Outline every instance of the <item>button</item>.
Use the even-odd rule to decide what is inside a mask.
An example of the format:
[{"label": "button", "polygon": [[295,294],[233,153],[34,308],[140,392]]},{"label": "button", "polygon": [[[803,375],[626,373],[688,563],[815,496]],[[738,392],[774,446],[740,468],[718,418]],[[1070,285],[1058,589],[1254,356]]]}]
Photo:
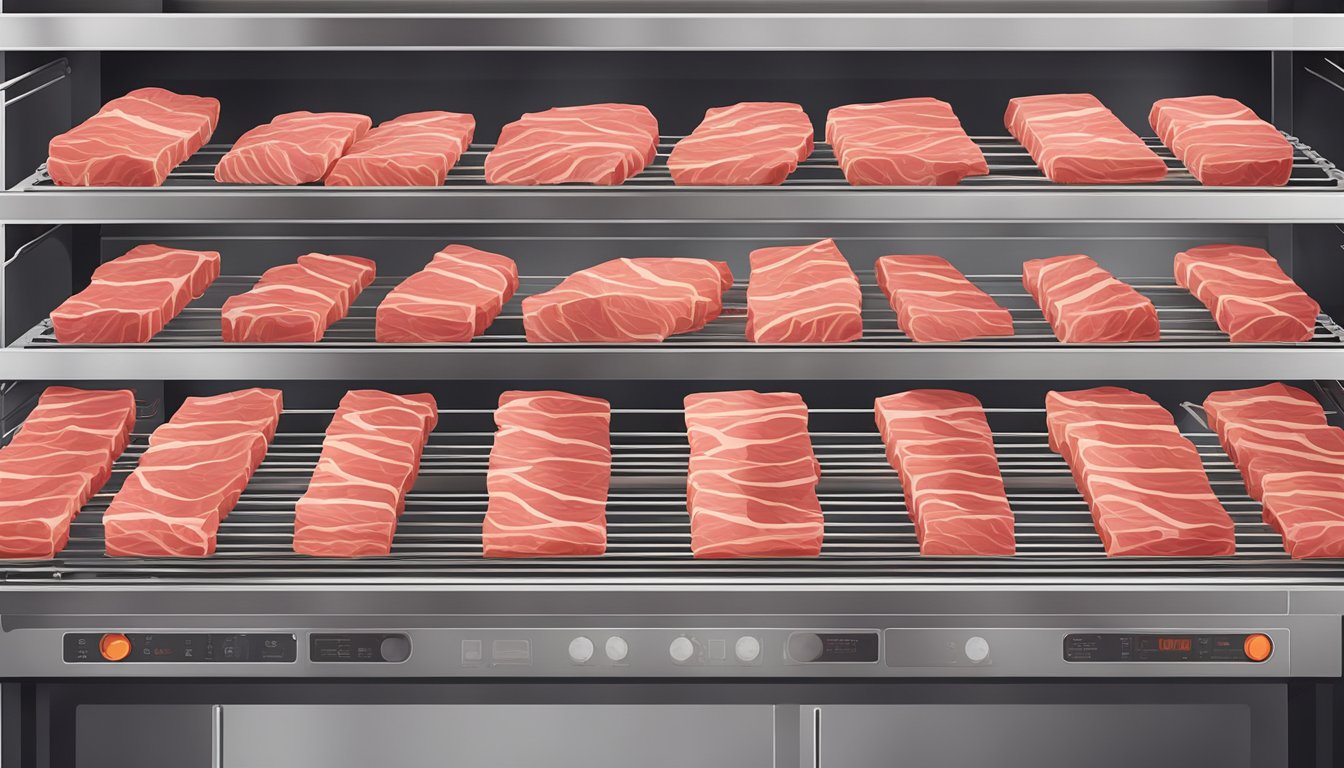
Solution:
[{"label": "button", "polygon": [[989,644],[985,638],[978,636],[973,636],[966,641],[964,649],[967,658],[974,663],[978,663],[983,661],[988,657],[990,650]]},{"label": "button", "polygon": [[463,663],[478,663],[482,661],[483,657],[483,645],[481,640],[477,639],[465,639],[461,641],[461,659]]},{"label": "button", "polygon": [[411,645],[408,637],[404,635],[393,635],[383,639],[380,644],[380,656],[383,662],[401,663],[407,660],[411,653]]},{"label": "button", "polygon": [[99,643],[99,649],[103,658],[110,661],[120,661],[126,658],[131,653],[131,644],[129,640],[124,634],[111,633],[103,635]]},{"label": "button", "polygon": [[568,653],[571,660],[576,663],[584,663],[588,661],[592,658],[594,651],[594,643],[588,638],[583,636],[579,636],[570,641],[568,648]]},{"label": "button", "polygon": [[750,636],[744,636],[737,639],[734,648],[735,654],[739,661],[746,663],[754,662],[759,656],[761,651],[760,641],[756,637]]},{"label": "button", "polygon": [[681,636],[674,639],[669,646],[669,654],[674,661],[678,663],[683,663],[689,660],[694,655],[695,649],[693,642],[687,637]]},{"label": "button", "polygon": [[710,661],[726,661],[727,657],[727,649],[726,640],[721,638],[708,640],[708,657]]},{"label": "button", "polygon": [[618,662],[622,661],[627,657],[629,649],[627,641],[619,636],[613,636],[608,638],[605,644],[605,651],[606,655],[610,660]]},{"label": "button", "polygon": [[815,633],[798,633],[793,635],[788,639],[787,648],[789,658],[796,662],[804,663],[820,661],[825,651],[825,646],[821,636]]},{"label": "button", "polygon": [[1244,652],[1247,658],[1254,662],[1262,662],[1268,659],[1272,652],[1273,646],[1269,636],[1259,633],[1246,636],[1243,646]]}]

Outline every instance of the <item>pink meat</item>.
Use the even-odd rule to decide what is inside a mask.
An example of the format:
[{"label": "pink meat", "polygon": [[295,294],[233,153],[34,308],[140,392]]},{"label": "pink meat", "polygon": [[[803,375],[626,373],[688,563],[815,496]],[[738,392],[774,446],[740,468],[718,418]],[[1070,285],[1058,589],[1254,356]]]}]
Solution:
[{"label": "pink meat", "polygon": [[248,389],[205,398],[189,398],[170,420],[151,435],[150,445],[103,515],[107,553],[114,556],[204,556],[214,553],[219,522],[229,513],[248,483],[277,427],[283,403],[279,390]]},{"label": "pink meat", "polygon": [[1250,497],[1258,500],[1262,497],[1265,474],[1280,466],[1292,466],[1303,470],[1314,469],[1324,471],[1334,468],[1344,470],[1344,429],[1331,426],[1311,426],[1273,422],[1245,423],[1231,422],[1223,425],[1223,436],[1235,450],[1235,464],[1242,473]]},{"label": "pink meat", "polygon": [[191,301],[199,297],[219,273],[220,253],[174,249],[156,245],[141,245],[97,268],[88,287],[64,302],[50,314],[57,341],[64,343],[145,343],[155,335]]},{"label": "pink meat", "polygon": [[108,481],[113,463],[128,444],[136,413],[134,395],[129,390],[109,391],[88,391],[62,387],[48,387],[13,440],[0,449],[0,559],[53,558],[68,542],[70,525],[81,508]]},{"label": "pink meat", "polygon": [[827,116],[826,136],[849,183],[856,185],[957,185],[964,177],[987,175],[990,171],[981,150],[969,137],[949,104],[934,98],[911,98],[875,104],[853,104],[832,109]]},{"label": "pink meat", "polygon": [[375,390],[352,390],[344,396],[324,437],[322,451],[307,490],[296,504],[293,548],[296,553],[326,557],[354,557],[390,554],[397,521],[405,506],[406,497],[418,475],[421,454],[438,419],[438,407],[433,397],[427,394],[401,396]]},{"label": "pink meat", "polygon": [[525,298],[522,303],[524,325],[527,341],[537,343],[615,343],[660,342],[671,336],[701,329],[722,312],[722,292],[732,285],[732,276],[725,263],[698,259],[670,258],[616,259],[572,274],[552,290]]},{"label": "pink meat", "polygon": [[1265,479],[1263,501],[1265,518],[1283,537],[1286,551],[1295,559],[1344,557],[1344,474],[1337,472],[1292,471],[1270,475]]},{"label": "pink meat", "polygon": [[55,184],[62,186],[161,186],[171,171],[202,147],[210,138],[218,122],[220,106],[217,99],[177,94],[160,88],[142,88],[108,102],[99,112],[71,130],[51,139],[46,169]]},{"label": "pink meat", "polygon": [[382,123],[353,144],[347,153],[336,161],[323,183],[330,186],[440,186],[472,141],[476,122],[472,115],[448,112],[433,111],[408,114]]},{"label": "pink meat", "polygon": [[328,327],[345,316],[354,300],[374,280],[376,268],[374,261],[352,256],[331,256],[323,254],[306,254],[295,263],[272,268],[266,271],[252,290],[226,299],[221,311],[223,341],[239,343],[275,343],[286,342],[315,343],[320,341]]},{"label": "pink meat", "polygon": [[831,238],[806,246],[792,246],[758,249],[750,254],[751,273],[747,293],[748,306],[746,332],[747,340],[758,343],[793,344],[839,343],[856,340],[862,336],[861,295],[859,283],[848,263]]},{"label": "pink meat", "polygon": [[1205,245],[1179,252],[1175,258],[1175,273],[1178,284],[1187,288],[1208,307],[1220,327],[1235,342],[1303,342],[1312,338],[1320,308],[1282,269],[1272,255],[1259,248],[1231,245]]},{"label": "pink meat", "polygon": [[585,183],[601,185],[618,185],[643,170],[656,156],[659,137],[657,121],[646,107],[626,104],[598,104],[556,108],[528,114],[504,127],[494,148],[487,157],[484,165],[486,181],[491,184],[524,185],[542,185],[568,183]]},{"label": "pink meat", "polygon": [[495,415],[497,430],[490,455],[487,480],[489,503],[483,526],[483,549],[486,557],[549,557],[602,555],[607,547],[605,511],[611,471],[610,406],[606,400],[553,391],[510,391],[502,394]]},{"label": "pink meat", "polygon": [[408,278],[388,293],[376,311],[376,341],[385,343],[467,342],[487,329],[513,295],[519,284],[517,265],[507,257],[460,245],[449,245],[439,252],[424,269]]},{"label": "pink meat", "polygon": [[1014,520],[998,465],[992,434],[979,401],[969,394],[948,390],[913,390],[876,399],[875,408],[877,425],[886,445],[889,459],[900,475],[908,512],[914,524],[922,555],[988,556],[1015,554]]},{"label": "pink meat", "polygon": [[819,555],[823,538],[823,516],[815,489],[820,477],[820,468],[811,446],[806,405],[798,394],[737,391],[695,394],[685,397],[685,416],[690,447],[687,487],[687,506],[690,518],[692,551],[699,558],[805,557]]},{"label": "pink meat", "polygon": [[902,256],[892,255],[879,258],[875,268],[878,284],[897,313],[900,328],[916,342],[943,343],[990,336],[1011,336],[1014,332],[1011,314],[971,282],[947,261],[937,256],[921,255]]},{"label": "pink meat", "polygon": [[372,123],[368,116],[346,113],[314,113],[301,111],[279,115],[269,123],[254,128],[243,134],[217,164],[214,177],[218,182],[248,184],[295,185],[319,181],[326,177],[336,161],[367,133]]},{"label": "pink meat", "polygon": [[1163,99],[1154,103],[1148,120],[1160,138],[1202,184],[1210,186],[1283,186],[1290,179],[1293,162],[1293,148],[1280,132],[1239,101],[1216,96],[1191,97]]},{"label": "pink meat", "polygon": [[1084,255],[1068,255],[1027,261],[1023,269],[1023,284],[1041,308],[1057,338],[1064,343],[1110,343],[1160,340],[1160,327],[1156,310],[1151,301],[1100,267],[1095,261]]},{"label": "pink meat", "polygon": [[1235,527],[1211,487],[1196,447],[1179,433],[1169,413],[1143,395],[1118,388],[1104,387],[1091,390],[1048,393],[1046,402],[1047,420],[1053,448],[1063,454],[1088,505],[1108,556],[1218,556],[1235,554]]},{"label": "pink meat", "polygon": [[1226,426],[1232,424],[1267,424],[1271,426],[1326,426],[1327,422],[1323,408],[1315,398],[1299,389],[1278,382],[1254,388],[1213,392],[1204,400],[1203,407],[1207,416],[1209,428],[1219,435],[1220,443],[1231,459],[1237,460],[1236,447],[1227,440]]},{"label": "pink meat", "polygon": [[668,160],[668,168],[675,183],[679,185],[735,185],[748,186],[781,184],[813,150],[813,129],[809,118],[799,104],[770,102],[743,102],[731,106],[710,108],[697,128],[673,148]]},{"label": "pink meat", "polygon": [[1162,180],[1168,174],[1165,162],[1091,94],[1057,94],[1015,98],[1011,100],[1005,115],[1005,127],[1025,147],[1047,178],[1057,183],[1078,184],[1113,184],[1150,183]]}]

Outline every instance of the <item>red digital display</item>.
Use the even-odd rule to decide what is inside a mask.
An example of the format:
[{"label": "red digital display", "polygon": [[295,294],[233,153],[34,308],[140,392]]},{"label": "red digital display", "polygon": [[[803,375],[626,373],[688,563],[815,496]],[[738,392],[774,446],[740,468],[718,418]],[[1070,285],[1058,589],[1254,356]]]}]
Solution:
[{"label": "red digital display", "polygon": [[1189,652],[1192,647],[1192,641],[1188,638],[1158,638],[1158,647],[1159,651],[1182,652]]}]

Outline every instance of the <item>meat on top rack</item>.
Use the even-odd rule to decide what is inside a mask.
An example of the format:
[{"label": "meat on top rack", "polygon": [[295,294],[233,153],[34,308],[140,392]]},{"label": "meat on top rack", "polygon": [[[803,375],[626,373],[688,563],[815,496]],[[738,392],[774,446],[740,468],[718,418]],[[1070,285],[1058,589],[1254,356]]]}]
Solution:
[{"label": "meat on top rack", "polygon": [[[1171,278],[1151,277],[1127,278],[1123,280],[1152,300],[1162,326],[1161,346],[1231,345],[1207,309],[1187,289],[1177,286]],[[223,345],[219,309],[228,297],[248,290],[256,283],[257,275],[219,277],[206,292],[146,345],[95,345],[99,348],[134,346],[195,348]],[[1012,313],[1016,332],[1013,336],[981,338],[955,344],[996,346],[1060,346],[1038,306],[1022,286],[1020,276],[1009,274],[967,276]],[[332,325],[317,345],[284,344],[267,346],[343,347],[390,346],[374,342],[376,306],[404,277],[379,277],[359,296],[348,317]],[[830,347],[890,348],[935,346],[915,343],[897,327],[896,314],[875,284],[872,271],[858,272],[863,292],[864,336],[852,343]],[[745,279],[724,294],[724,314],[700,331],[668,338],[663,344],[673,345],[758,347],[745,339],[746,299]],[[485,333],[471,342],[472,347],[513,348],[525,346],[521,306],[522,298],[554,288],[564,275],[522,275],[521,288]],[[50,322],[45,320],[14,342],[14,348],[46,349],[89,345],[62,345],[56,340]],[[1319,317],[1313,338],[1305,345],[1336,344],[1344,341],[1344,329],[1326,314]],[[549,345],[545,347],[568,346],[616,347],[625,345]],[[1279,344],[1250,344],[1237,346],[1302,346]],[[1126,343],[1124,347],[1139,346],[1144,343]]]},{"label": "meat on top rack", "polygon": [[1291,561],[1278,534],[1262,521],[1260,505],[1247,496],[1238,472],[1188,403],[1183,433],[1195,443],[1217,494],[1236,525],[1237,555],[1227,558],[1106,558],[1089,513],[1062,459],[1047,447],[1043,408],[987,408],[1008,496],[1016,518],[1017,556],[993,558],[922,557],[906,510],[897,474],[888,464],[869,409],[811,409],[812,440],[823,470],[819,496],[826,520],[823,553],[815,559],[698,560],[691,557],[684,485],[689,453],[680,409],[613,409],[612,482],[607,511],[608,551],[602,558],[484,559],[481,555],[481,524],[486,507],[485,479],[493,433],[492,410],[445,409],[424,453],[419,477],[397,529],[391,556],[349,560],[303,557],[292,552],[294,504],[303,493],[318,457],[329,410],[287,409],[272,448],[234,509],[220,525],[217,553],[207,558],[115,558],[104,555],[100,515],[148,445],[142,432],[115,465],[112,479],[75,519],[67,548],[54,561],[9,561],[0,566],[7,580],[94,579],[99,581],[253,579],[505,579],[516,576],[568,579],[807,579],[956,580],[960,578],[1025,579],[1205,579],[1250,578],[1327,581],[1338,571],[1336,561]]},{"label": "meat on top rack", "polygon": [[[972,136],[989,163],[989,175],[967,177],[957,186],[985,188],[1079,189],[1076,185],[1059,185],[1046,179],[1026,150],[1011,136]],[[192,188],[265,190],[267,186],[222,184],[214,180],[215,165],[232,147],[228,144],[209,144],[170,173],[163,187],[134,188],[138,191],[174,193]],[[1293,170],[1287,186],[1296,189],[1336,189],[1344,186],[1344,171],[1295,137],[1285,134],[1294,149]],[[783,187],[812,190],[833,189],[861,190],[873,188],[849,186],[829,144],[820,141],[813,152],[784,183]],[[484,174],[484,157],[495,147],[491,143],[473,143],[446,177],[445,189],[469,188],[506,190],[519,188],[487,185]],[[708,191],[717,187],[676,187],[667,166],[668,154],[681,136],[662,136],[656,159],[640,173],[627,181],[618,189],[672,189]],[[1144,142],[1168,164],[1168,177],[1153,185],[1111,185],[1088,188],[1123,190],[1158,188],[1203,187],[1157,137],[1145,137]],[[14,188],[18,191],[55,191],[78,194],[109,189],[93,187],[59,187],[52,183],[43,166]],[[572,188],[604,189],[587,185],[559,185]]]}]

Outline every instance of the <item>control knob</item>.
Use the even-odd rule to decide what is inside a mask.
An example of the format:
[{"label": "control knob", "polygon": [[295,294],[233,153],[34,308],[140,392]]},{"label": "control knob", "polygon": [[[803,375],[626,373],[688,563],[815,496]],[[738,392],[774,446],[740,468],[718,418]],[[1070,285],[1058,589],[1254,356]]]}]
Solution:
[{"label": "control knob", "polygon": [[610,660],[618,662],[622,661],[627,657],[629,649],[627,641],[623,638],[619,636],[613,636],[608,638],[605,644],[605,651],[607,656]]},{"label": "control knob", "polygon": [[584,636],[579,636],[570,641],[568,648],[568,652],[570,659],[576,663],[585,663],[591,659],[594,653],[594,644],[590,639]]},{"label": "control knob", "polygon": [[759,639],[753,636],[743,636],[737,639],[734,648],[735,654],[739,661],[746,663],[752,662],[759,658],[761,651],[761,645]]},{"label": "control knob", "polygon": [[669,649],[669,654],[674,661],[678,663],[683,663],[691,659],[695,651],[694,643],[688,638],[684,636],[680,636],[672,640]]},{"label": "control knob", "polygon": [[978,663],[983,661],[989,656],[990,648],[986,639],[979,636],[973,636],[966,641],[964,649],[966,657],[973,663]]},{"label": "control knob", "polygon": [[411,652],[411,646],[409,638],[404,635],[392,635],[383,639],[380,644],[380,657],[385,662],[400,663],[409,659]]}]

